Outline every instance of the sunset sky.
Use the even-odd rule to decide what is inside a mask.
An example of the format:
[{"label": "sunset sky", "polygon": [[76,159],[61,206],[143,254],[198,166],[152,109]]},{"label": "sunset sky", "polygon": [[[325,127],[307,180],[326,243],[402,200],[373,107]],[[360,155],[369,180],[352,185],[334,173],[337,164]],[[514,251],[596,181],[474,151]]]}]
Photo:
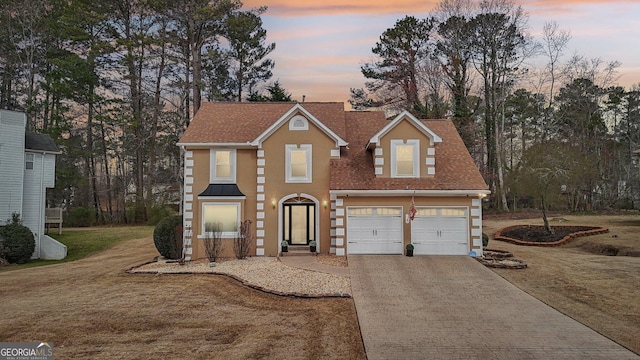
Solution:
[{"label": "sunset sky", "polygon": [[[268,42],[276,42],[276,50],[269,55],[276,63],[273,80],[279,80],[282,86],[291,92],[294,100],[302,101],[302,95],[306,95],[306,101],[348,101],[349,89],[363,87],[365,80],[360,71],[360,66],[371,58],[371,50],[382,33],[406,15],[411,15],[421,18],[427,17],[438,1],[434,0],[419,1],[401,0],[365,0],[353,1],[331,0],[244,0],[245,8],[267,5],[269,9],[262,17],[268,34]],[[575,53],[591,58],[599,58],[607,62],[615,60],[621,62],[619,84],[628,88],[633,84],[640,84],[640,0],[515,0],[529,15],[529,33],[538,40],[545,22],[556,21],[561,29],[570,31],[572,37],[565,54],[565,59]]]}]

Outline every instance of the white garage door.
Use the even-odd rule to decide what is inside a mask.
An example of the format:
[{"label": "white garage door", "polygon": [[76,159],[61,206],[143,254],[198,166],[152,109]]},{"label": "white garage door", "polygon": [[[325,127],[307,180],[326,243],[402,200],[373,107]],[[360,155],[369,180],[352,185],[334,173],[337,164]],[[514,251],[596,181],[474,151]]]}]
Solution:
[{"label": "white garage door", "polygon": [[402,208],[388,207],[368,207],[364,208],[356,207],[350,207],[347,211],[347,254],[403,254],[402,217]]},{"label": "white garage door", "polygon": [[467,208],[463,207],[418,207],[417,212],[411,224],[412,243],[414,244],[414,254],[419,255],[466,255],[469,251],[469,240]]}]

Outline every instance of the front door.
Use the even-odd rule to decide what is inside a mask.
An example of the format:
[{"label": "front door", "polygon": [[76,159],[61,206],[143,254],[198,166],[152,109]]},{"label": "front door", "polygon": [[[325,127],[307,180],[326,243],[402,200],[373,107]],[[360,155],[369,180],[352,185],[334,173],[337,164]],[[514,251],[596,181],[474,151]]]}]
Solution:
[{"label": "front door", "polygon": [[284,238],[290,245],[307,245],[311,240],[315,240],[315,203],[285,203],[283,210],[283,232]]}]

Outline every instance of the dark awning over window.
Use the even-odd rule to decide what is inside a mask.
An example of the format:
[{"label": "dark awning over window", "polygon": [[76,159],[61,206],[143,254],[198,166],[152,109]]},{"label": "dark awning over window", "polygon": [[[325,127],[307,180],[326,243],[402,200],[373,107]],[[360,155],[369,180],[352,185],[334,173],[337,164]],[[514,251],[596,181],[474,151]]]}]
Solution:
[{"label": "dark awning over window", "polygon": [[209,184],[208,187],[198,196],[223,196],[227,197],[240,196],[245,196],[240,190],[236,184]]}]

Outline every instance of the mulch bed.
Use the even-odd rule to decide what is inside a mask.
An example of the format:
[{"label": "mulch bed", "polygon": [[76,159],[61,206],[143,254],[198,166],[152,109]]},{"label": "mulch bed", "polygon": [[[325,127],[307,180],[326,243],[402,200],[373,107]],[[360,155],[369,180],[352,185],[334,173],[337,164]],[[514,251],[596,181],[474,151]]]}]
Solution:
[{"label": "mulch bed", "polygon": [[560,245],[574,238],[599,234],[606,233],[610,230],[604,227],[580,226],[551,226],[555,234],[548,234],[543,226],[535,225],[516,225],[499,229],[494,236],[495,239],[519,245],[538,246],[555,246]]}]

